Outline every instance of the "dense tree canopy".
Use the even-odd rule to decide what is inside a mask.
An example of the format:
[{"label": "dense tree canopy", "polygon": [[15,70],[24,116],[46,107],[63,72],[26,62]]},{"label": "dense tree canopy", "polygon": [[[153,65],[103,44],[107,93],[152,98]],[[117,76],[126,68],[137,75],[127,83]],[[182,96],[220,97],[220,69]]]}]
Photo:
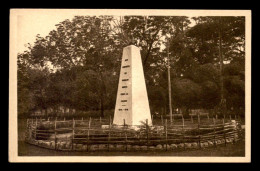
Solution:
[{"label": "dense tree canopy", "polygon": [[[18,55],[18,114],[27,114],[37,109],[45,112],[49,107],[57,111],[60,106],[79,111],[100,110],[100,116],[104,116],[104,109],[114,109],[115,105],[122,53],[122,48],[132,43],[140,48],[143,64],[151,111],[163,114],[168,113],[167,53],[165,46],[169,45],[169,49],[172,83],[172,100],[174,108],[194,109],[199,108],[212,109],[220,103],[221,95],[221,79],[223,74],[223,90],[228,109],[235,109],[244,108],[245,86],[245,17],[198,17],[190,18],[182,16],[128,16],[117,18],[110,16],[76,16],[71,20],[66,20],[56,25],[56,29],[51,31],[45,38],[37,34],[35,43],[29,46],[28,50]],[[224,65],[222,72],[220,68],[220,52],[223,57]]]}]

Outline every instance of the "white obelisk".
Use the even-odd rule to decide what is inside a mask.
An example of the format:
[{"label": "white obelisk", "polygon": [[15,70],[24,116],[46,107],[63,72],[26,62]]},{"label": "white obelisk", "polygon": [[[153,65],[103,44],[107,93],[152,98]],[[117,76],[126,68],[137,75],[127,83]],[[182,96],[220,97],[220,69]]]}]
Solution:
[{"label": "white obelisk", "polygon": [[129,45],[123,49],[123,53],[121,67],[119,83],[118,88],[117,97],[114,115],[113,124],[118,125],[123,125],[125,120],[125,124],[133,126],[137,125],[141,125],[148,120],[148,124],[152,126],[152,123],[149,105],[146,87],[143,70],[142,62],[139,48],[133,45]]}]

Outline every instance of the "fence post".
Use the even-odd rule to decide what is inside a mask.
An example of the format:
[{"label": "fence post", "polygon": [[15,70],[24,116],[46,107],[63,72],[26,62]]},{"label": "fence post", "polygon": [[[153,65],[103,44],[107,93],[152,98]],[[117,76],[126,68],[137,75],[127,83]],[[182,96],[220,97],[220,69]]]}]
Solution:
[{"label": "fence post", "polygon": [[217,113],[216,116],[216,122],[218,118],[218,117]]},{"label": "fence post", "polygon": [[236,143],[236,133],[238,135],[237,122],[235,119],[235,126],[234,139],[234,143]]},{"label": "fence post", "polygon": [[29,137],[29,119],[27,117],[26,124],[26,139],[30,138]]},{"label": "fence post", "polygon": [[109,127],[108,140],[108,151],[110,151],[110,138],[111,124],[111,116],[109,116]]},{"label": "fence post", "polygon": [[215,135],[216,137],[215,132],[216,132],[215,127],[215,120],[213,116],[213,120],[214,128],[213,126],[214,130],[214,145],[216,148],[216,138]]},{"label": "fence post", "polygon": [[33,139],[32,138],[32,122],[30,118],[28,125],[29,135],[29,140]]},{"label": "fence post", "polygon": [[75,130],[74,132],[75,125],[75,121],[73,117],[72,122],[72,151],[74,148],[74,136]]},{"label": "fence post", "polygon": [[147,151],[149,148],[149,132],[148,119],[146,119],[146,126],[147,140]]},{"label": "fence post", "polygon": [[240,117],[239,115],[239,124],[238,122],[239,126],[237,124],[236,128],[237,126],[237,131],[238,139],[239,141],[241,137],[242,139],[242,133],[241,128],[242,130],[241,124],[242,126],[242,121]]},{"label": "fence post", "polygon": [[29,131],[29,126],[28,122],[29,124],[29,119],[27,117],[26,122],[26,139],[28,139]]},{"label": "fence post", "polygon": [[185,123],[183,115],[182,116],[182,127],[184,127]]},{"label": "fence post", "polygon": [[125,119],[123,119],[124,127],[125,141],[125,149],[127,152],[127,135],[126,128]]},{"label": "fence post", "polygon": [[57,122],[56,124],[57,119],[57,117],[54,122],[54,137],[55,135],[54,139],[55,137],[54,141],[55,147],[55,151],[57,148],[57,136],[56,138],[57,134],[56,132],[57,124],[56,126]]},{"label": "fence post", "polygon": [[167,150],[168,141],[167,132],[167,120],[166,118],[165,125],[165,137],[166,143],[165,141],[166,152]]},{"label": "fence post", "polygon": [[26,139],[31,139],[30,132],[29,119],[27,119],[26,124]]},{"label": "fence post", "polygon": [[200,114],[198,112],[198,127],[199,141],[199,148],[201,148],[201,143],[200,130]]},{"label": "fence post", "polygon": [[184,129],[185,123],[183,115],[182,116],[182,138],[184,146],[184,150],[185,149],[185,145],[184,136]]},{"label": "fence post", "polygon": [[223,119],[223,134],[225,142],[225,147],[226,145],[226,140],[225,127],[225,119]]},{"label": "fence post", "polygon": [[87,140],[87,151],[89,151],[89,138],[90,134],[91,120],[91,116],[89,119],[88,129]]},{"label": "fence post", "polygon": [[164,125],[163,120],[163,115],[161,115],[161,121],[162,125]]},{"label": "fence post", "polygon": [[35,127],[35,141],[37,138],[37,118],[36,116]]}]

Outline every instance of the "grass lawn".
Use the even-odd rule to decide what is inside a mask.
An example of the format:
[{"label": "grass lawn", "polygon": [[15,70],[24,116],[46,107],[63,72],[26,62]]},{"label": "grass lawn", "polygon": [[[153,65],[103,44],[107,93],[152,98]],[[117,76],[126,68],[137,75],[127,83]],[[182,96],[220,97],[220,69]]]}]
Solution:
[{"label": "grass lawn", "polygon": [[68,152],[51,150],[43,148],[38,147],[33,145],[30,145],[22,141],[19,141],[18,146],[18,155],[21,156],[181,156],[202,157],[208,156],[217,157],[222,157],[233,156],[241,157],[245,156],[245,143],[243,142],[239,142],[235,144],[228,144],[226,147],[222,145],[222,146],[213,147],[202,149],[185,150],[179,151],[159,151],[155,152],[151,151],[127,152],[119,152],[121,151],[113,152],[101,152],[103,151],[97,152],[99,151],[93,152]]}]

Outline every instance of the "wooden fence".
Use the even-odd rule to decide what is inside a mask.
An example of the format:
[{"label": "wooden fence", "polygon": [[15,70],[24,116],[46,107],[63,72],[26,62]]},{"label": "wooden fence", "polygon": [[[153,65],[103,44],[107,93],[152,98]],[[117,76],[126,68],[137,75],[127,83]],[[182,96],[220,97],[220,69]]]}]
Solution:
[{"label": "wooden fence", "polygon": [[199,114],[197,118],[192,118],[189,120],[182,118],[171,123],[166,119],[162,120],[157,120],[158,125],[154,120],[154,126],[148,126],[147,121],[141,126],[131,126],[125,125],[116,126],[112,125],[112,119],[92,119],[92,118],[76,120],[68,120],[64,119],[60,120],[27,119],[27,125],[26,142],[43,147],[52,149],[68,151],[75,150],[82,151],[105,150],[109,151],[121,149],[127,151],[144,149],[148,150],[153,149],[168,150],[175,149],[202,148],[210,146],[216,146],[219,144],[233,143],[241,139],[242,134],[240,121],[225,118],[221,119],[212,118],[201,121]]}]

